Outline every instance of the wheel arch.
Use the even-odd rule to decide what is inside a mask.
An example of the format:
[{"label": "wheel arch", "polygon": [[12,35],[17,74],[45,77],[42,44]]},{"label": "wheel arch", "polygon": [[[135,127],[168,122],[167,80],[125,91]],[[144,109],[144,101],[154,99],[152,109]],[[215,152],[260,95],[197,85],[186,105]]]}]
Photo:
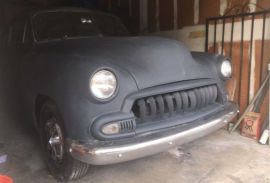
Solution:
[{"label": "wheel arch", "polygon": [[37,129],[39,129],[40,126],[39,121],[40,111],[42,106],[45,102],[49,100],[54,101],[52,98],[52,97],[46,95],[40,94],[39,94],[35,97],[34,106],[34,122]]}]

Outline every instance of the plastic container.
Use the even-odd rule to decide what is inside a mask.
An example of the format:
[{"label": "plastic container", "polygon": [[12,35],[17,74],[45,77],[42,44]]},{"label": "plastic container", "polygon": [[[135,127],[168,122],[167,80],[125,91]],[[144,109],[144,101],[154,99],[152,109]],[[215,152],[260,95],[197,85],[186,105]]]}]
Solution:
[{"label": "plastic container", "polygon": [[10,177],[2,175],[0,175],[0,183],[13,183],[13,181]]}]

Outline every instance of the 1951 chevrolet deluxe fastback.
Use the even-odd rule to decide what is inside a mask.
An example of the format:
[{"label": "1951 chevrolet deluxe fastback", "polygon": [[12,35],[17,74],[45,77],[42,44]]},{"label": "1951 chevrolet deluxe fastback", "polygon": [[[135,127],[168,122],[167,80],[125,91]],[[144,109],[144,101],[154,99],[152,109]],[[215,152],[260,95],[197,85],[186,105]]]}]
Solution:
[{"label": "1951 chevrolet deluxe fastback", "polygon": [[104,13],[76,8],[57,8],[59,9],[40,10],[19,19],[12,24],[7,32],[6,48],[10,58],[20,60],[20,77],[25,104],[28,113],[32,114],[34,123],[39,133],[47,164],[50,171],[57,179],[65,181],[79,178],[86,175],[89,165],[105,165],[123,162],[155,154],[194,140],[206,135],[224,126],[237,114],[238,106],[229,101],[224,85],[226,81],[231,78],[232,72],[231,60],[222,56],[203,53],[191,53],[178,41],[155,37],[131,37],[126,29],[118,18]]}]

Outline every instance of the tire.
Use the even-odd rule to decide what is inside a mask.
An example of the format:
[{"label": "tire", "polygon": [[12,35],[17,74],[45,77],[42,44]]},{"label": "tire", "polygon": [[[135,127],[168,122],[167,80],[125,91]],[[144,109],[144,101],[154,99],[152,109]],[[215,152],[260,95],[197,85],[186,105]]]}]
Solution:
[{"label": "tire", "polygon": [[75,159],[70,155],[66,145],[66,134],[64,126],[63,120],[57,107],[52,101],[48,100],[42,106],[39,114],[40,134],[41,144],[43,148],[46,162],[49,172],[57,179],[61,181],[68,181],[78,179],[86,175],[88,171],[89,165],[79,161]]}]

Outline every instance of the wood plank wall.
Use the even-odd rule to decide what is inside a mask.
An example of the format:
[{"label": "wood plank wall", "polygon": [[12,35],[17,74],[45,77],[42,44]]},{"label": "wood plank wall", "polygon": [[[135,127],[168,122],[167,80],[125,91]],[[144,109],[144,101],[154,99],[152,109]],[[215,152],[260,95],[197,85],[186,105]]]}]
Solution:
[{"label": "wood plank wall", "polygon": [[268,0],[257,0],[258,2],[257,1],[258,5],[257,10],[259,11],[262,9],[260,8],[266,9],[270,9],[270,1]]},{"label": "wood plank wall", "polygon": [[[174,0],[148,0],[148,30],[151,32],[162,30],[173,30],[175,27],[181,28],[185,26],[191,26],[195,24],[194,20],[194,16],[195,12],[194,10],[195,0],[177,0],[177,7],[174,7]],[[98,9],[106,11],[111,12],[121,17],[133,33],[139,33],[140,29],[140,0],[99,0],[97,4]],[[220,0],[199,0],[199,24],[204,24],[207,17],[219,16],[220,6]],[[12,3],[15,4],[26,2],[29,4],[31,3],[40,6],[46,7],[46,6],[66,4],[68,2],[80,2],[77,0],[13,0]],[[257,10],[262,10],[258,7],[262,7],[265,9],[270,8],[270,4],[269,0],[258,0],[258,6]],[[245,3],[248,0],[228,0],[228,4],[232,6]],[[0,5],[0,12],[3,14],[3,10],[4,8],[3,4],[8,4],[2,2]],[[10,17],[10,14],[15,11],[11,11],[7,15],[2,15],[1,18]],[[177,20],[175,20],[174,12],[175,8],[177,11]],[[0,20],[0,28],[4,21],[6,20]],[[174,25],[174,21],[179,25],[176,26]],[[158,13],[157,10],[157,5],[159,4]],[[133,3],[130,7],[129,2]]]},{"label": "wood plank wall", "polygon": [[154,7],[157,7],[157,1],[155,0],[148,0],[148,30],[151,32],[153,32],[157,30],[158,17],[157,16],[157,8]]},{"label": "wood plank wall", "polygon": [[170,30],[174,28],[174,0],[159,0],[159,28],[161,31],[166,30]]},{"label": "wood plank wall", "polygon": [[195,4],[194,0],[187,1],[185,0],[178,0],[178,4],[177,2],[178,8],[178,28],[181,28],[185,26],[190,26],[194,25],[194,8]]},{"label": "wood plank wall", "polygon": [[210,17],[215,17],[220,15],[220,1],[218,0],[200,0],[199,3],[200,3],[199,6],[199,24],[204,24],[206,19]]}]

